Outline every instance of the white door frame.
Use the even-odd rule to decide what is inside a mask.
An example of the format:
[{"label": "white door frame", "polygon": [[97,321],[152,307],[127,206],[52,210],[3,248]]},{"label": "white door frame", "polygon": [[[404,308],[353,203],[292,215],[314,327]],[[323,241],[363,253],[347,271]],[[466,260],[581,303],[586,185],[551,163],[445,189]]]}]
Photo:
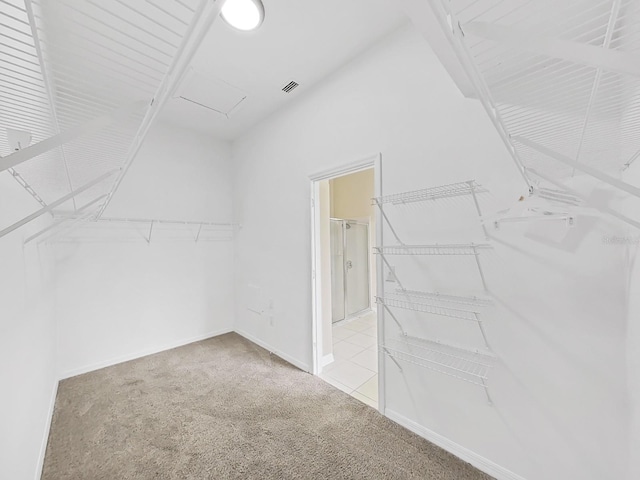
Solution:
[{"label": "white door frame", "polygon": [[[320,234],[320,182],[326,180],[373,168],[374,172],[374,196],[379,198],[382,194],[382,156],[380,152],[365,157],[357,161],[338,166],[310,175],[311,187],[311,251],[312,273],[311,277],[312,287],[312,372],[316,375],[320,374],[322,370],[322,307],[320,299],[322,288]],[[378,395],[379,411],[384,414],[385,409],[384,392],[384,355],[378,355],[378,364],[379,390]],[[380,245],[382,233],[382,224],[379,209],[376,209],[376,240]],[[378,342],[382,345],[383,339],[382,317],[378,311]],[[377,281],[379,285],[382,280],[382,268],[377,268]]]}]

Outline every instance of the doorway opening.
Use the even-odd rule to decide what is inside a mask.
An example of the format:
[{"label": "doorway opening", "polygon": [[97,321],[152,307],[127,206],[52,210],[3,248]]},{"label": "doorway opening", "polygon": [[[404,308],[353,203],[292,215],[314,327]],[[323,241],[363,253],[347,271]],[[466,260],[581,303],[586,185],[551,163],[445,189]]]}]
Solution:
[{"label": "doorway opening", "polygon": [[312,177],[312,214],[313,286],[313,326],[314,372],[327,382],[376,409],[381,409],[381,387],[378,351],[378,318],[376,310],[377,267],[373,249],[376,245],[377,229],[379,225],[378,214],[371,199],[380,195],[380,156],[376,155],[348,167],[328,171]]}]

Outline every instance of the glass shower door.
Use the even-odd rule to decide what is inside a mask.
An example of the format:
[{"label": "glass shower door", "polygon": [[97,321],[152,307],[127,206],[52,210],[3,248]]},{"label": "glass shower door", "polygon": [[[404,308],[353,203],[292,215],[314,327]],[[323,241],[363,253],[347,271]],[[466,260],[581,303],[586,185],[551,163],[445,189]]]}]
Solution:
[{"label": "glass shower door", "polygon": [[368,224],[353,222],[345,222],[345,243],[344,260],[345,277],[346,313],[347,317],[370,308],[369,269],[369,239]]}]

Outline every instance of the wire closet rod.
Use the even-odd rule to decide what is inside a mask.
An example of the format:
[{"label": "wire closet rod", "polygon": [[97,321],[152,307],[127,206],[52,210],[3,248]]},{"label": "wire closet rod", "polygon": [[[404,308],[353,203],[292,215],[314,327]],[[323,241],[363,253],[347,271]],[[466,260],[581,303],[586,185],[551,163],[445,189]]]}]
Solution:
[{"label": "wire closet rod", "polygon": [[[97,220],[99,222],[128,223],[139,223],[148,224],[152,223],[157,224],[188,225],[193,226],[201,226],[205,227],[209,226],[220,227],[235,227],[239,225],[232,223],[225,223],[190,221],[173,220],[151,219],[127,218],[103,217]],[[60,217],[72,217],[75,215],[56,215]]]}]

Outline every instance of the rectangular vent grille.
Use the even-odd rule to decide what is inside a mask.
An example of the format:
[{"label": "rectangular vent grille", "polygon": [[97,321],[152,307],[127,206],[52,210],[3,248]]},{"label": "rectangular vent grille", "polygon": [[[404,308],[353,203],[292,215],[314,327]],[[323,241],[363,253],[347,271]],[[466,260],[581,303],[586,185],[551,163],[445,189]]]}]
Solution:
[{"label": "rectangular vent grille", "polygon": [[288,93],[290,92],[299,86],[298,82],[292,81],[289,83],[284,87],[281,89],[285,92]]}]

